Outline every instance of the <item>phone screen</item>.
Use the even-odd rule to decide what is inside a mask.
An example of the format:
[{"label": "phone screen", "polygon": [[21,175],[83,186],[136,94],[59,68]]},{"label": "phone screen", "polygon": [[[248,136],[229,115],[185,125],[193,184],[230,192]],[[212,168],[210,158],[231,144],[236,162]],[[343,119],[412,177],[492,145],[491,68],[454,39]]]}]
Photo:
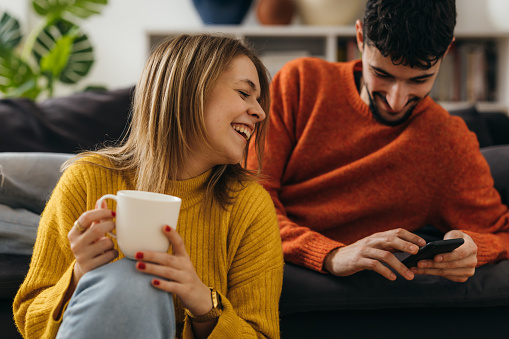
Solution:
[{"label": "phone screen", "polygon": [[408,267],[413,267],[417,265],[418,261],[428,259],[432,259],[438,254],[451,252],[455,249],[460,246],[464,243],[464,239],[460,238],[455,239],[451,239],[435,241],[429,243],[422,247],[417,254],[411,255],[402,261],[403,264]]}]

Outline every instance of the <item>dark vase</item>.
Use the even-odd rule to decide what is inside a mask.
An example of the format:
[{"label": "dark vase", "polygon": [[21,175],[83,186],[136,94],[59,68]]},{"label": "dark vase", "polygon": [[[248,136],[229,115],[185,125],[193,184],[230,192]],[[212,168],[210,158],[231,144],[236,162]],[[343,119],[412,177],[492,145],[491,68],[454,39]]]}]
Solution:
[{"label": "dark vase", "polygon": [[260,23],[264,25],[288,25],[291,21],[293,17],[295,8],[293,0],[259,0],[257,6],[256,11],[256,15]]},{"label": "dark vase", "polygon": [[203,22],[208,25],[236,25],[241,23],[251,6],[253,0],[193,0],[193,3],[199,14]]}]

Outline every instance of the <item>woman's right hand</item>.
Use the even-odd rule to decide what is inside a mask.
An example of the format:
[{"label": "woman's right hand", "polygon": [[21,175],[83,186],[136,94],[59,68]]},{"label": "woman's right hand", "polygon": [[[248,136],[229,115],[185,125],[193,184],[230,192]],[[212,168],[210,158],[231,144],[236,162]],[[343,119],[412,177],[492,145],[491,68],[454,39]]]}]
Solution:
[{"label": "woman's right hand", "polygon": [[109,262],[118,256],[118,251],[114,249],[114,244],[111,238],[107,237],[106,233],[111,231],[115,228],[115,224],[112,219],[116,213],[106,208],[106,203],[103,202],[103,206],[96,205],[96,209],[84,212],[79,218],[68,234],[71,249],[76,260],[73,277],[73,285],[76,286],[78,282],[84,274]]}]

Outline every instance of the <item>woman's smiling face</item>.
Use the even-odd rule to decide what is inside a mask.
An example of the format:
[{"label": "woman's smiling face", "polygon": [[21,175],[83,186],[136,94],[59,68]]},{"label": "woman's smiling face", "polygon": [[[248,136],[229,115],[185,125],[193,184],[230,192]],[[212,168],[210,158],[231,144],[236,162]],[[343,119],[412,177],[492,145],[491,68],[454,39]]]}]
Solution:
[{"label": "woman's smiling face", "polygon": [[193,166],[195,174],[201,173],[217,165],[226,164],[235,164],[241,162],[248,140],[254,132],[256,124],[265,119],[266,115],[259,103],[260,85],[257,70],[252,61],[245,55],[234,58],[225,72],[220,75],[204,106],[204,118],[206,131],[212,150],[202,146],[198,146],[199,151],[193,155]]}]

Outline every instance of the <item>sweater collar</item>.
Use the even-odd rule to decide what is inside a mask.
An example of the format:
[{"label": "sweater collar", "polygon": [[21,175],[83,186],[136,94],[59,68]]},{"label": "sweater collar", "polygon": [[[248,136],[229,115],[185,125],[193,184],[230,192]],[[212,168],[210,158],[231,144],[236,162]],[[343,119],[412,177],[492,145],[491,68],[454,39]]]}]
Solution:
[{"label": "sweater collar", "polygon": [[182,200],[181,210],[191,207],[201,202],[204,196],[206,189],[208,181],[212,173],[212,169],[211,169],[193,178],[173,182],[168,184],[167,194],[169,194],[181,198]]}]

